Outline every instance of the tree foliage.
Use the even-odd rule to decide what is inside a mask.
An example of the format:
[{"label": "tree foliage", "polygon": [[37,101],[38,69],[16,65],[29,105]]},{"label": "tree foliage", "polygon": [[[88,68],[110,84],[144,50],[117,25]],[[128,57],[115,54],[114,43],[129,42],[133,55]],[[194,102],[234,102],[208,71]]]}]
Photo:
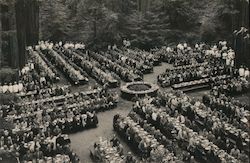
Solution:
[{"label": "tree foliage", "polygon": [[233,0],[203,0],[199,1],[193,0],[151,0],[149,9],[145,12],[138,11],[138,0],[48,0],[43,0],[40,7],[41,27],[41,38],[57,41],[62,40],[82,41],[91,47],[100,48],[106,47],[108,44],[121,43],[123,39],[127,39],[131,40],[133,46],[139,47],[145,49],[149,49],[158,46],[185,41],[197,42],[198,41],[205,41],[209,42],[229,35],[233,27],[232,22],[233,18],[238,12],[237,3]]},{"label": "tree foliage", "polygon": [[69,35],[70,33],[73,29],[71,23],[73,22],[69,19],[70,14],[70,10],[67,5],[65,0],[52,0],[54,1],[49,0],[45,0],[41,2],[40,11],[40,20],[41,32],[41,37],[46,40],[58,41],[62,40],[63,41],[68,40]]}]

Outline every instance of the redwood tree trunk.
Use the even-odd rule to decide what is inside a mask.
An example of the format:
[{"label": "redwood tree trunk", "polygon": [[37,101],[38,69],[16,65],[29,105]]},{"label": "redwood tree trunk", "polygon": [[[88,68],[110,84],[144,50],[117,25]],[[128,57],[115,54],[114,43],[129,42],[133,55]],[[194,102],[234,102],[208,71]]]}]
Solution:
[{"label": "redwood tree trunk", "polygon": [[27,61],[27,57],[26,50],[25,51],[26,46],[31,46],[37,44],[39,37],[39,5],[37,1],[38,0],[18,0],[16,3],[16,18],[17,34],[19,58],[19,64],[20,68],[24,66]]}]

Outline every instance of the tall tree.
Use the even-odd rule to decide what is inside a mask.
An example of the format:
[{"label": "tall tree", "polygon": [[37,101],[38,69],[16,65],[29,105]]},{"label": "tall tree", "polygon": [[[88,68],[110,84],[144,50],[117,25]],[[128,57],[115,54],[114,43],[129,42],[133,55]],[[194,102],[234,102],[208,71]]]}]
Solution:
[{"label": "tall tree", "polygon": [[52,0],[54,1],[48,0],[44,0],[46,1],[42,1],[40,9],[41,14],[40,25],[43,27],[40,32],[41,32],[41,38],[45,40],[60,41],[64,41],[68,40],[70,30],[74,30],[71,26],[71,19],[69,19],[69,15],[70,11],[67,5],[65,0]]}]

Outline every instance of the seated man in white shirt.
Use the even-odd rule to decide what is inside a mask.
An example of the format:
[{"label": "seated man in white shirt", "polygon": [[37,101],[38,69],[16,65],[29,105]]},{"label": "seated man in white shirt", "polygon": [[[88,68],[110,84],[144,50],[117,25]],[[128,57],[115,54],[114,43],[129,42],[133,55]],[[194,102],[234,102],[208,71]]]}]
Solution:
[{"label": "seated man in white shirt", "polygon": [[250,76],[250,72],[248,68],[247,67],[244,73],[245,78],[248,79]]},{"label": "seated man in white shirt", "polygon": [[245,75],[245,70],[242,65],[240,69],[239,67],[239,75],[240,77],[244,77]]},{"label": "seated man in white shirt", "polygon": [[8,91],[8,87],[7,83],[3,83],[5,84],[2,86],[2,92],[5,93]]},{"label": "seated man in white shirt", "polygon": [[62,41],[60,41],[59,44],[59,46],[62,46]]},{"label": "seated man in white shirt", "polygon": [[187,43],[185,43],[183,44],[184,48],[187,48]]},{"label": "seated man in white shirt", "polygon": [[169,52],[171,52],[171,48],[169,47],[167,47],[166,51]]},{"label": "seated man in white shirt", "polygon": [[23,85],[20,81],[18,84],[18,92],[22,92],[23,90]]},{"label": "seated man in white shirt", "polygon": [[222,51],[227,51],[228,47],[227,49],[227,46],[223,46],[222,49]]},{"label": "seated man in white shirt", "polygon": [[18,91],[18,86],[17,82],[14,82],[13,89],[13,93],[17,93]]},{"label": "seated man in white shirt", "polygon": [[9,83],[8,90],[9,93],[13,93],[13,87],[12,83]]}]

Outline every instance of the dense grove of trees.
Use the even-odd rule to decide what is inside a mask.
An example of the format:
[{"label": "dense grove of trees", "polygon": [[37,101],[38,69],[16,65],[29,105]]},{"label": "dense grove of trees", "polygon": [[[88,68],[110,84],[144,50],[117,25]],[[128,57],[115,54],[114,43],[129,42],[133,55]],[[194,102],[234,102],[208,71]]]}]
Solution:
[{"label": "dense grove of trees", "polygon": [[198,41],[211,42],[221,39],[231,39],[232,31],[236,28],[235,19],[241,10],[238,5],[240,0],[188,0],[101,0],[42,0],[40,7],[40,23],[41,27],[40,34],[42,39],[57,41],[61,40],[84,41],[88,46],[100,48],[110,44],[117,43],[121,43],[124,38],[131,40],[133,46],[146,49],[152,48],[181,41],[185,41],[193,43]]},{"label": "dense grove of trees", "polygon": [[[185,41],[190,43],[203,42],[211,43],[223,39],[233,42],[233,30],[239,30],[242,25],[249,29],[249,0],[158,0],[35,0],[39,2],[39,33],[40,39],[55,41],[80,41],[86,43],[89,48],[105,48],[110,44],[122,44],[122,39],[129,39],[134,47],[142,48],[147,50],[156,47],[174,44]],[[5,8],[10,9],[9,13],[16,13],[13,5],[18,0],[0,0],[0,58],[1,56],[0,65],[4,65],[4,60],[12,65],[18,65],[8,57],[3,57],[11,55],[14,48],[7,49],[4,47],[13,47],[17,41],[11,38],[10,36],[16,29],[4,30],[4,22],[6,19],[6,14],[3,13]],[[18,18],[27,17],[19,13]],[[12,23],[16,19],[10,19]],[[22,0],[25,1],[36,1],[34,0]],[[31,22],[29,27],[33,27]],[[10,42],[7,46],[8,39]]]}]

